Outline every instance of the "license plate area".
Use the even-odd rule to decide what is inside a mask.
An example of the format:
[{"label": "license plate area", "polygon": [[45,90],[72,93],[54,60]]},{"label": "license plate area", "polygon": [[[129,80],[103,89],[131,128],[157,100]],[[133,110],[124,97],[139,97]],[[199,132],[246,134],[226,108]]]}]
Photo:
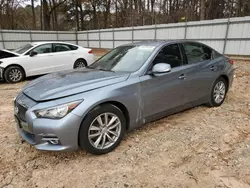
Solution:
[{"label": "license plate area", "polygon": [[19,118],[15,116],[15,119],[18,131],[20,134],[24,139],[25,140],[29,143],[33,145],[36,143],[35,137],[36,136],[29,131],[29,127],[27,123],[23,122],[22,121],[18,119]]}]

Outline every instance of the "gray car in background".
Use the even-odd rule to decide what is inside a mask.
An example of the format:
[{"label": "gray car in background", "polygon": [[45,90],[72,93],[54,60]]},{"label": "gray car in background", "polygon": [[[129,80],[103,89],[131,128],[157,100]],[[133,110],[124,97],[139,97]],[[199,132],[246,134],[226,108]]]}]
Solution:
[{"label": "gray car in background", "polygon": [[27,84],[15,99],[14,104],[15,117],[20,135],[28,142],[40,150],[61,151],[69,151],[83,148],[93,154],[105,154],[117,147],[123,138],[126,132],[139,127],[146,123],[156,120],[168,115],[203,104],[207,104],[215,108],[222,104],[233,81],[234,70],[233,61],[209,47],[200,43],[189,41],[176,40],[174,41],[152,41],[129,44],[117,47],[102,57],[90,66],[85,68],[51,74],[41,77]]}]

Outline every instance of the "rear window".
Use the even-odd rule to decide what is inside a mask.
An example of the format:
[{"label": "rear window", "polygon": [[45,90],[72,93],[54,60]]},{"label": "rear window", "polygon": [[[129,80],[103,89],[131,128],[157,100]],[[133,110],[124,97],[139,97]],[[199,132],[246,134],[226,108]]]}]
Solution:
[{"label": "rear window", "polygon": [[206,46],[199,43],[183,43],[183,45],[186,55],[189,64],[191,64],[196,63],[204,61],[211,59],[212,59],[212,50]]},{"label": "rear window", "polygon": [[77,50],[79,48],[76,46],[70,45],[66,45],[72,50]]},{"label": "rear window", "polygon": [[218,52],[214,50],[212,52],[212,56],[213,58],[217,58],[222,56],[223,55]]}]

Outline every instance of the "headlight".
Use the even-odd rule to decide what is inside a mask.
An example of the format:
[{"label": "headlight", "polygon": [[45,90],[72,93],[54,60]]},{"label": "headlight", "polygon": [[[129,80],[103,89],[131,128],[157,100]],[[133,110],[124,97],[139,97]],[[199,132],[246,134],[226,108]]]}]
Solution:
[{"label": "headlight", "polygon": [[64,117],[75,108],[82,102],[80,101],[76,101],[74,102],[73,102],[57,106],[50,108],[38,110],[35,110],[34,112],[38,118],[46,118],[55,119],[59,119]]},{"label": "headlight", "polygon": [[0,65],[1,64],[4,62],[0,61]]}]

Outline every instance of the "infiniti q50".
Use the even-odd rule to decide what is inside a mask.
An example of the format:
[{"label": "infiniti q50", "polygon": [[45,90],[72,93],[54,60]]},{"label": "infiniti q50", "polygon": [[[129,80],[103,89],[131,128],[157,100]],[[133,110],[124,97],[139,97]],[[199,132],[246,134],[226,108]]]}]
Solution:
[{"label": "infiniti q50", "polygon": [[69,151],[82,148],[93,154],[105,154],[116,148],[122,140],[126,132],[139,127],[144,124],[174,113],[203,104],[216,108],[222,104],[233,81],[234,68],[233,61],[206,45],[197,42],[176,40],[174,41],[147,41],[119,46],[102,57],[90,66],[84,68],[50,74],[39,78],[27,84],[15,99],[14,104],[15,117],[19,134],[28,142],[40,150],[61,151]]}]

